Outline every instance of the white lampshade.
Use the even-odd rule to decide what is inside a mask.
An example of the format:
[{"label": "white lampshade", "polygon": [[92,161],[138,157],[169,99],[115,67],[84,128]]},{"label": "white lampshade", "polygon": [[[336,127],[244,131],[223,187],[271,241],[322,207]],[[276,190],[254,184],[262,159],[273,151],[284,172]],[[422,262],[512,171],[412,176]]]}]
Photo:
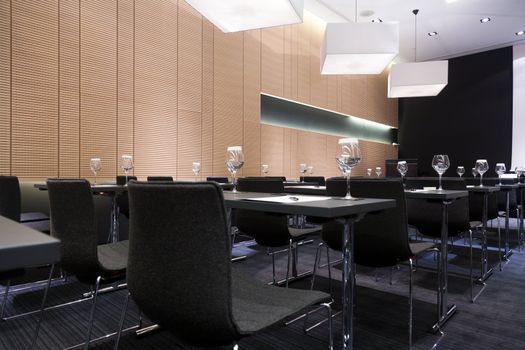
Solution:
[{"label": "white lampshade", "polygon": [[187,0],[185,1],[210,21],[223,32],[227,33],[276,26],[301,23],[303,16],[303,0],[196,0]]},{"label": "white lampshade", "polygon": [[392,65],[388,80],[388,98],[411,97],[434,96],[438,95],[448,82],[448,61],[444,60],[442,61],[436,61],[420,62],[396,64]]},{"label": "white lampshade", "polygon": [[321,74],[325,75],[336,74],[380,74],[398,53],[399,49],[399,23],[351,23],[328,23],[325,30],[323,42],[321,46]]}]

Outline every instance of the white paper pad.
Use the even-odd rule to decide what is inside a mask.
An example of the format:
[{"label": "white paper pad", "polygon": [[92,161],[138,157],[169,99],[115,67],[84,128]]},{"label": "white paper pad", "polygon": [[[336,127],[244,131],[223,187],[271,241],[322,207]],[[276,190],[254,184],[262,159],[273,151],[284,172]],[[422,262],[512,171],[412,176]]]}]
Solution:
[{"label": "white paper pad", "polygon": [[317,196],[310,196],[299,195],[295,196],[276,196],[270,197],[250,198],[246,198],[243,200],[258,201],[268,202],[281,203],[298,203],[315,201],[319,201],[331,199],[331,197]]}]

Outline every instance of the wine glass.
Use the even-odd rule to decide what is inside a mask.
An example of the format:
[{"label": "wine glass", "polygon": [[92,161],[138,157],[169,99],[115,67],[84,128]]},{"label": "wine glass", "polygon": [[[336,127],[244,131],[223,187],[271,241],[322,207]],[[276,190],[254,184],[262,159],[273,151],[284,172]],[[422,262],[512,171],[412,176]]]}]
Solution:
[{"label": "wine glass", "polygon": [[448,155],[442,154],[438,154],[440,155],[434,155],[432,162],[432,166],[439,176],[439,186],[438,190],[442,191],[442,176],[450,166],[450,163]]},{"label": "wine glass", "polygon": [[300,176],[300,182],[304,182],[304,176],[307,171],[307,164],[301,163],[299,166],[299,171],[301,175]]},{"label": "wine glass", "polygon": [[498,175],[499,179],[499,185],[502,185],[502,176],[506,171],[506,167],[504,163],[497,163],[495,167],[495,171]]},{"label": "wine glass", "polygon": [[267,164],[262,164],[261,166],[261,170],[264,175],[267,176],[269,172],[269,165]]},{"label": "wine glass", "polygon": [[236,179],[237,171],[243,167],[244,161],[244,155],[241,146],[231,146],[227,148],[226,165],[232,176],[233,188],[233,192],[237,192],[236,185]]},{"label": "wine glass", "polygon": [[121,166],[124,172],[125,172],[126,179],[126,186],[128,182],[128,175],[129,171],[133,169],[133,157],[130,155],[122,155],[121,158]]},{"label": "wine glass", "polygon": [[372,173],[372,169],[370,168],[368,168],[367,171],[367,177],[371,177]]},{"label": "wine glass", "polygon": [[517,176],[518,183],[521,183],[521,177],[525,172],[525,168],[521,167],[522,166],[518,166],[515,168],[515,172]]},{"label": "wine glass", "polygon": [[480,187],[483,187],[482,181],[483,175],[485,172],[489,170],[489,166],[487,160],[483,159],[477,159],[476,162],[475,168],[478,174],[480,174]]},{"label": "wine glass", "polygon": [[405,188],[404,177],[405,177],[407,172],[408,172],[408,165],[406,161],[398,161],[397,165],[397,169],[401,176],[403,185]]},{"label": "wine glass", "polygon": [[458,174],[461,179],[462,177],[465,173],[465,169],[464,166],[458,166],[457,169],[457,174]]},{"label": "wine glass", "polygon": [[478,173],[475,167],[473,168],[472,169],[472,174],[475,179],[476,177],[478,174]]},{"label": "wine glass", "polygon": [[361,160],[361,152],[358,143],[358,139],[346,138],[338,140],[341,147],[341,152],[336,158],[337,163],[343,174],[346,178],[347,184],[347,191],[346,196],[341,199],[347,200],[355,200],[355,198],[351,196],[350,191],[350,177],[352,168],[358,165]]},{"label": "wine glass", "polygon": [[310,175],[314,174],[313,173],[313,166],[308,166],[307,169],[307,173]]},{"label": "wine glass", "polygon": [[201,170],[201,163],[199,162],[193,162],[192,165],[192,170],[195,176],[195,182],[199,181],[198,180],[198,176]]},{"label": "wine glass", "polygon": [[93,173],[95,178],[94,183],[96,186],[97,178],[97,174],[101,169],[102,168],[101,159],[99,158],[91,158],[90,161],[90,168]]},{"label": "wine glass", "polygon": [[382,171],[381,167],[377,167],[375,168],[375,172],[378,178],[379,177],[382,175]]}]

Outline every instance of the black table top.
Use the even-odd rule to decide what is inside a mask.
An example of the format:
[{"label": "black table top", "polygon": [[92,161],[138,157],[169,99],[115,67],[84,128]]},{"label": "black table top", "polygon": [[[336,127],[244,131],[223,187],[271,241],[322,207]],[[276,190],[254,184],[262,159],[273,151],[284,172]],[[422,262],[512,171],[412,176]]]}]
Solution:
[{"label": "black table top", "polygon": [[50,236],[37,231],[17,222],[13,221],[0,215],[0,271],[7,271],[27,267],[57,263],[60,259],[60,241]]},{"label": "black table top", "polygon": [[319,184],[316,182],[307,182],[289,181],[284,181],[283,184],[285,187],[298,186],[316,186]]},{"label": "black table top", "polygon": [[516,184],[497,184],[496,187],[500,188],[500,190],[504,191],[508,191],[519,188],[519,184],[515,183]]},{"label": "black table top", "polygon": [[305,202],[286,203],[266,202],[247,199],[252,199],[275,196],[279,195],[264,193],[238,192],[236,193],[228,192],[224,192],[224,197],[226,206],[233,209],[243,209],[269,212],[287,214],[301,214],[305,215],[332,218],[353,216],[370,212],[394,208],[396,204],[395,200],[389,199],[370,199],[368,198],[356,200],[347,200],[331,198],[324,200]]},{"label": "black table top", "polygon": [[453,200],[464,197],[468,197],[468,191],[456,190],[406,190],[405,193],[406,198],[422,199],[435,200]]},{"label": "black table top", "polygon": [[302,185],[304,186],[285,186],[284,188],[286,193],[298,194],[315,195],[326,195],[326,186],[306,186]]},{"label": "black table top", "polygon": [[467,190],[468,192],[479,193],[491,193],[495,192],[500,191],[500,188],[495,186],[467,186]]}]

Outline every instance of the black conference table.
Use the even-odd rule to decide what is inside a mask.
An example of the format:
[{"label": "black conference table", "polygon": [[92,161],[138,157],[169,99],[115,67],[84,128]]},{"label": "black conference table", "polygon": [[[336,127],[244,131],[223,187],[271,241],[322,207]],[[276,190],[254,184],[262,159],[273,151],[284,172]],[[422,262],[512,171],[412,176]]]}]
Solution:
[{"label": "black conference table", "polygon": [[57,239],[37,231],[31,228],[2,216],[0,216],[0,272],[14,270],[26,267],[54,264],[60,260],[60,241]]},{"label": "black conference table", "polygon": [[[308,215],[341,220],[344,224],[343,234],[343,269],[342,273],[343,289],[342,311],[343,323],[343,349],[353,349],[353,345],[354,305],[355,274],[354,263],[354,235],[350,234],[356,222],[363,218],[368,212],[379,211],[394,208],[396,204],[395,200],[389,199],[373,199],[345,200],[326,197],[326,199],[313,201],[301,201],[301,196],[293,197],[297,201],[282,203],[277,199],[290,196],[261,193],[237,192],[238,193],[224,192],[224,199],[226,207],[230,209],[242,209],[294,215]],[[261,201],[260,198],[269,198],[269,201]],[[273,202],[271,197],[276,198]]]}]

